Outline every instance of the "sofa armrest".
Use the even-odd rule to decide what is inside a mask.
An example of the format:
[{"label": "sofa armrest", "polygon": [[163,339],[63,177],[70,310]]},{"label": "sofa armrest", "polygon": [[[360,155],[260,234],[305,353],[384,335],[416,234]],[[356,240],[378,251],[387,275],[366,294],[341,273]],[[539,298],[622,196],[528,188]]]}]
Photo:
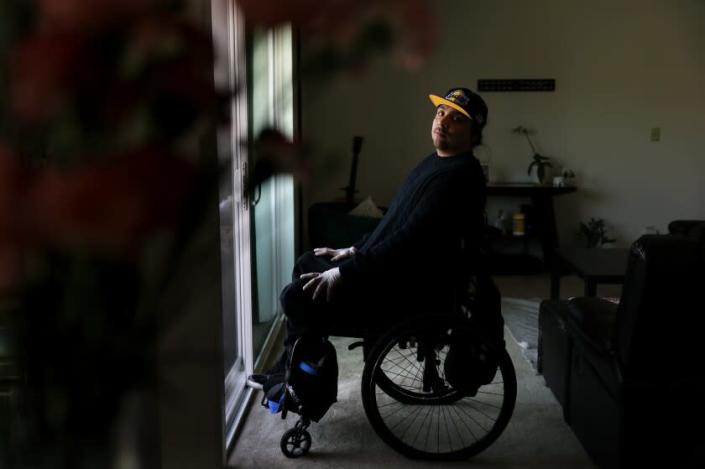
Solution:
[{"label": "sofa armrest", "polygon": [[571,299],[568,303],[567,325],[570,330],[600,353],[604,353],[610,355],[614,353],[614,344],[617,310],[617,304],[599,298],[581,297]]},{"label": "sofa armrest", "polygon": [[566,317],[566,329],[573,339],[574,346],[579,348],[585,357],[589,361],[611,394],[617,399],[620,394],[619,390],[623,382],[623,370],[618,358],[614,344],[616,321],[618,305],[610,301],[598,298],[583,297],[571,299],[568,303],[568,313]]}]

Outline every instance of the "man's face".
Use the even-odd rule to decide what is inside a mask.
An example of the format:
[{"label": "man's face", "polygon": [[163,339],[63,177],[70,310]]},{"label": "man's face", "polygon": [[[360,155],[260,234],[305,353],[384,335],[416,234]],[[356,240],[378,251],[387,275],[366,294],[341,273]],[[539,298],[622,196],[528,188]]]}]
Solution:
[{"label": "man's face", "polygon": [[458,111],[448,106],[442,104],[437,107],[435,116],[432,125],[432,139],[438,155],[442,157],[447,156],[451,156],[472,150],[471,125],[470,119],[466,116]]}]

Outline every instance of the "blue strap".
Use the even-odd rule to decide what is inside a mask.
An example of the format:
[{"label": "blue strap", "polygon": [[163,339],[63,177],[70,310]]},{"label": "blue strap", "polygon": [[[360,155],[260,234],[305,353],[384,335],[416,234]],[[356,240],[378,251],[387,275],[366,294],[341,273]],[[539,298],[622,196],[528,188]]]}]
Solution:
[{"label": "blue strap", "polygon": [[318,371],[312,366],[306,362],[300,362],[299,364],[299,368],[308,374],[314,375],[318,375]]},{"label": "blue strap", "polygon": [[280,410],[280,403],[272,401],[269,401],[267,402],[270,413],[271,414],[275,414],[279,412]]},{"label": "blue strap", "polygon": [[284,401],[286,397],[286,392],[287,391],[283,390],[279,400],[278,402],[270,400],[269,399],[267,403],[270,411],[270,414],[275,414],[281,411],[284,404]]}]

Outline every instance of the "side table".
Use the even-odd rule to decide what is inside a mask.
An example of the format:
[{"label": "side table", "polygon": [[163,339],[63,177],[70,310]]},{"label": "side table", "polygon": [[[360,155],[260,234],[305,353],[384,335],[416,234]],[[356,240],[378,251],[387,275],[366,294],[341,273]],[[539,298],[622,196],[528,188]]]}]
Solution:
[{"label": "side table", "polygon": [[534,217],[533,221],[535,233],[541,245],[542,259],[535,259],[543,264],[541,270],[545,270],[553,264],[551,257],[558,245],[558,235],[553,202],[554,197],[575,192],[578,188],[571,186],[561,187],[531,183],[510,183],[495,182],[487,184],[487,197],[496,197],[529,198],[534,208]]},{"label": "side table", "polygon": [[590,297],[596,296],[597,284],[622,284],[624,280],[627,264],[629,249],[625,248],[608,248],[604,249],[598,248],[577,248],[573,249],[558,249],[554,252],[551,277],[551,299],[560,299],[560,278],[566,271],[576,273],[584,282],[584,295]]}]

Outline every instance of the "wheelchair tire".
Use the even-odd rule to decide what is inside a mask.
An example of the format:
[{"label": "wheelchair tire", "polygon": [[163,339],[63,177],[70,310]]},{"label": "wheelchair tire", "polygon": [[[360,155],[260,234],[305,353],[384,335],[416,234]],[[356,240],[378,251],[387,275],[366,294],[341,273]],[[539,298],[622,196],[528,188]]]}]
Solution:
[{"label": "wheelchair tire", "polygon": [[[455,390],[445,381],[442,369],[447,346],[442,338],[446,330],[462,325],[462,319],[452,316],[440,316],[432,318],[417,319],[396,327],[378,341],[372,350],[364,368],[361,385],[363,406],[370,422],[375,431],[388,445],[406,456],[417,459],[446,460],[466,459],[484,450],[496,440],[507,426],[514,409],[517,387],[515,371],[511,359],[505,349],[499,353],[498,371],[491,383],[481,386],[474,395],[466,395]],[[433,350],[435,359],[418,361],[417,350],[400,346],[409,338],[430,334],[441,338]],[[429,362],[437,368],[436,375],[431,375],[438,386],[426,386],[425,367]]]},{"label": "wheelchair tire", "polygon": [[307,454],[311,446],[311,436],[305,429],[297,428],[293,428],[286,431],[283,435],[280,441],[280,448],[284,455],[289,458],[297,458]]}]

